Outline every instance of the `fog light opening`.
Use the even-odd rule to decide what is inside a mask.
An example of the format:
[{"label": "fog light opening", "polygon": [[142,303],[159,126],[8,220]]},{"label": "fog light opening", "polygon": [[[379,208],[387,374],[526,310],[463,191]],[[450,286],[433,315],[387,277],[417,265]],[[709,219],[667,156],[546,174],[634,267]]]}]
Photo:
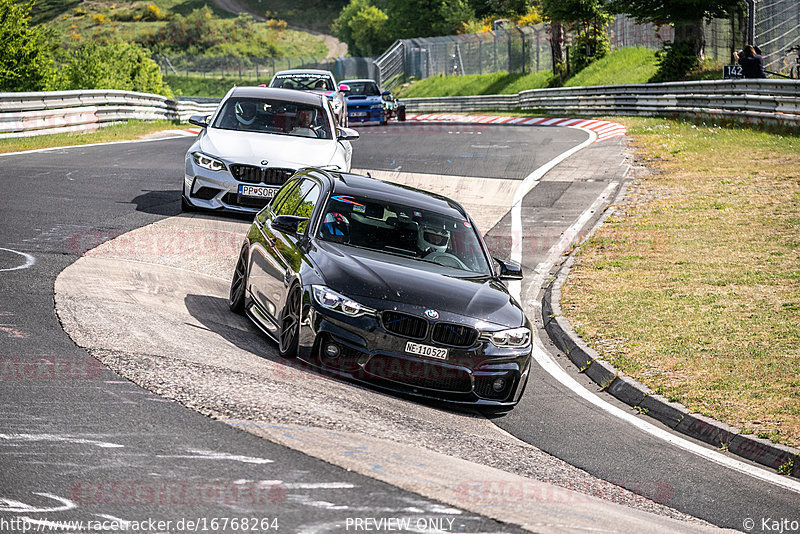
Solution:
[{"label": "fog light opening", "polygon": [[336,344],[332,343],[328,343],[324,348],[324,353],[326,357],[331,359],[335,359],[339,357],[341,353],[340,347]]},{"label": "fog light opening", "polygon": [[492,384],[492,388],[495,392],[499,393],[503,391],[505,389],[507,382],[505,378],[498,378],[494,380]]}]

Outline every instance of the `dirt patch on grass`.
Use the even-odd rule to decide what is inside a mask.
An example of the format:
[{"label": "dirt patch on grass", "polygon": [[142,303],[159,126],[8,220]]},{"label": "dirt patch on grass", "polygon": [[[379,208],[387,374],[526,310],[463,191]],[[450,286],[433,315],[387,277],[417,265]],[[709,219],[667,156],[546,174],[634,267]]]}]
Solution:
[{"label": "dirt patch on grass", "polygon": [[689,408],[758,435],[795,446],[800,445],[800,138],[710,125],[700,127],[661,119],[614,119],[628,125],[635,154],[651,173],[637,178],[622,206],[583,247],[562,293],[563,311],[581,336],[616,367],[669,398],[683,403]]}]

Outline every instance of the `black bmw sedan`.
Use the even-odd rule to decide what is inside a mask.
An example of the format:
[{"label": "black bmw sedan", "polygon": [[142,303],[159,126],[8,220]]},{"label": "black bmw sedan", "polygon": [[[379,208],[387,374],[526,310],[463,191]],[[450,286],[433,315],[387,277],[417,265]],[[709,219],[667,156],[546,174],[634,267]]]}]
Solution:
[{"label": "black bmw sedan", "polygon": [[531,354],[531,324],[502,281],[523,278],[518,264],[492,258],[472,219],[459,204],[445,197],[364,176],[313,169],[299,170],[256,217],[243,243],[231,285],[230,309],[245,314],[262,330],[276,341],[283,357],[297,357],[329,374],[347,377],[386,390],[462,404],[512,407],[519,401],[527,381]]}]

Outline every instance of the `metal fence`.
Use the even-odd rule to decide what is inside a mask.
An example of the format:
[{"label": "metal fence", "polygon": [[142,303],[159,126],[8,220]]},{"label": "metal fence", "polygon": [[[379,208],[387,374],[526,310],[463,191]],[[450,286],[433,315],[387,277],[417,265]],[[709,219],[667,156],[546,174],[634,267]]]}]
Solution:
[{"label": "metal fence", "polygon": [[364,58],[346,57],[329,59],[321,58],[274,58],[240,57],[172,56],[161,55],[155,58],[164,74],[200,78],[227,78],[257,83],[268,83],[277,71],[292,69],[319,69],[332,71],[337,80],[351,78],[374,78],[378,75],[373,58]]},{"label": "metal fence", "polygon": [[502,71],[511,72],[534,72],[552,69],[552,59],[548,37],[548,28],[545,23],[533,26],[504,28],[486,32],[438,37],[399,40],[389,50],[376,60],[382,85],[390,88],[411,78],[419,79],[439,75],[482,74]]},{"label": "metal fence", "polygon": [[[548,24],[540,24],[535,26],[504,28],[481,33],[427,38],[398,40],[386,53],[376,60],[383,84],[389,87],[412,78],[419,79],[437,75],[480,74],[501,71],[523,73],[552,70],[552,62]],[[617,16],[608,27],[609,40],[612,50],[633,46],[660,49],[664,42],[674,38],[673,27],[648,24],[639,24],[629,17]],[[736,35],[743,35],[742,24],[736,20],[715,19],[705,24],[706,46],[706,56],[721,62],[727,62],[736,43]],[[566,44],[569,51],[570,39],[568,35]]]},{"label": "metal fence", "polygon": [[[612,50],[630,47],[643,47],[653,49],[660,49],[664,43],[674,39],[674,28],[668,25],[658,26],[654,24],[637,24],[634,19],[623,16],[618,16],[609,24],[608,31],[610,44]],[[741,48],[744,34],[744,20],[739,17],[734,17],[730,19],[713,19],[704,23],[705,48],[705,56],[716,61],[726,62],[731,58],[732,52],[736,47]]]},{"label": "metal fence", "polygon": [[757,0],[755,4],[754,29],[754,43],[760,47],[765,60],[764,62],[766,70],[787,72],[793,69],[796,70],[800,64],[800,0]]},{"label": "metal fence", "polygon": [[[390,87],[413,78],[419,79],[437,75],[480,74],[501,71],[523,73],[553,69],[547,24],[521,28],[515,27],[474,34],[399,40],[389,50],[376,60],[382,84]],[[755,0],[753,12],[755,34],[753,41],[763,50],[766,69],[790,74],[800,71],[800,0]],[[724,64],[732,61],[732,51],[739,49],[748,41],[747,13],[727,19],[714,19],[704,23],[705,57]],[[618,16],[609,24],[608,31],[611,50],[634,46],[658,49],[667,41],[674,40],[674,30],[670,25],[638,24],[633,18]],[[568,35],[566,44],[569,51],[570,40]]]}]

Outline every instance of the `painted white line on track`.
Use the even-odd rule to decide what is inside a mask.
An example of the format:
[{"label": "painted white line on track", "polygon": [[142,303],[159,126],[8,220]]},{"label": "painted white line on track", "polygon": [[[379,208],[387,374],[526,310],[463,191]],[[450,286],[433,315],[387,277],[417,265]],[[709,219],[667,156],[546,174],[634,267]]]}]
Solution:
[{"label": "painted white line on track", "polygon": [[[721,466],[800,494],[800,481],[783,476],[729,457],[666,431],[634,415],[607,402],[581,385],[550,357],[537,335],[533,337],[532,357],[551,376],[581,398],[638,429],[652,436]],[[522,262],[522,238],[521,205],[522,198],[535,186],[544,174],[568,157],[594,141],[591,139],[558,156],[529,175],[518,188],[511,211],[512,217],[512,261]],[[559,242],[550,249],[545,260],[536,267],[536,275],[527,287],[533,291],[540,287],[544,276],[559,256],[571,246],[572,241],[566,237],[575,236],[591,217],[618,183],[612,182],[599,197],[570,227]],[[519,281],[509,282],[509,289],[514,297],[521,303],[521,285]],[[529,303],[522,303],[527,310]]]},{"label": "painted white line on track", "polygon": [[[597,135],[590,130],[584,130],[589,134],[589,138],[580,144],[554,158],[531,173],[525,178],[517,189],[511,206],[512,226],[511,232],[512,238],[511,260],[521,264],[522,260],[522,223],[521,212],[523,199],[540,181],[543,176],[553,168],[572,155],[595,142]],[[508,285],[510,292],[520,301],[521,281],[511,281]]]},{"label": "painted white line on track", "polygon": [[578,396],[614,416],[655,437],[712,462],[758,479],[800,494],[800,482],[726,456],[716,451],[711,450],[668,432],[621,409],[608,403],[586,389],[558,365],[549,355],[543,347],[537,336],[533,336],[535,343],[533,350],[533,356],[537,363],[548,373]]},{"label": "painted white line on track", "polygon": [[36,263],[36,259],[32,255],[22,252],[11,249],[5,248],[0,248],[0,250],[10,252],[22,256],[25,260],[24,264],[15,267],[9,268],[4,268],[0,269],[0,272],[20,270],[26,269],[32,266]]},{"label": "painted white line on track", "polygon": [[89,147],[105,146],[130,143],[143,143],[176,139],[189,137],[194,134],[189,135],[177,134],[178,135],[148,139],[141,139],[114,141],[109,142],[93,143],[75,145],[61,146],[27,150],[14,152],[0,153],[0,157],[27,154],[38,153],[69,149]]}]

